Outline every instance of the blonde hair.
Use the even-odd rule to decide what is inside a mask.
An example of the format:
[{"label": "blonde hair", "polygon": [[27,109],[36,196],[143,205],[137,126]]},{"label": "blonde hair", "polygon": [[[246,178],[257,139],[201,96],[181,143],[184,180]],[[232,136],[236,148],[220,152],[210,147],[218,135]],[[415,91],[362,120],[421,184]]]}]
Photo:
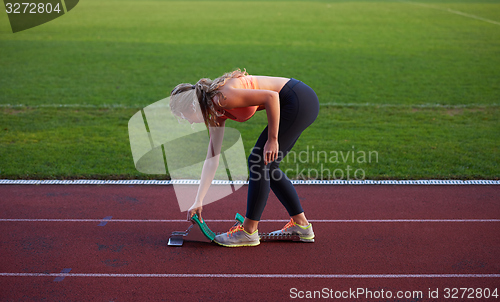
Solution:
[{"label": "blonde hair", "polygon": [[198,103],[205,123],[208,128],[210,126],[215,127],[220,126],[217,121],[217,117],[223,115],[216,110],[212,100],[213,97],[217,95],[224,100],[225,96],[218,90],[230,79],[246,76],[249,74],[244,70],[236,69],[236,70],[226,73],[212,81],[210,78],[202,78],[194,85],[187,83],[179,84],[171,91],[170,106],[172,112],[176,115],[184,118],[183,113],[189,110],[196,111],[196,100]]}]

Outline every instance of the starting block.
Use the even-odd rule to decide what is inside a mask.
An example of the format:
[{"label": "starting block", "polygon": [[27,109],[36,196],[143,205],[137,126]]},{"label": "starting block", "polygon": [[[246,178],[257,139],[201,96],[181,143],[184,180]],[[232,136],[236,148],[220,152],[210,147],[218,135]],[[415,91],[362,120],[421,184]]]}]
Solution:
[{"label": "starting block", "polygon": [[185,240],[189,241],[206,242],[212,242],[216,235],[215,233],[210,230],[210,229],[202,219],[200,220],[196,214],[191,219],[192,224],[188,228],[185,232],[180,231],[176,231],[172,232],[168,242],[168,246],[182,246],[184,241]]},{"label": "starting block", "polygon": [[[191,219],[192,225],[188,227],[187,231],[176,231],[172,232],[168,242],[168,246],[182,246],[184,241],[184,240],[189,241],[206,242],[208,243],[213,241],[216,235],[221,234],[217,232],[217,234],[210,230],[206,223],[195,214]],[[314,239],[310,240],[302,240],[299,235],[276,235],[268,233],[259,233],[260,241],[291,241],[314,242]],[[244,217],[238,213],[237,213],[235,218],[236,222],[234,226],[241,224],[243,225]]]}]

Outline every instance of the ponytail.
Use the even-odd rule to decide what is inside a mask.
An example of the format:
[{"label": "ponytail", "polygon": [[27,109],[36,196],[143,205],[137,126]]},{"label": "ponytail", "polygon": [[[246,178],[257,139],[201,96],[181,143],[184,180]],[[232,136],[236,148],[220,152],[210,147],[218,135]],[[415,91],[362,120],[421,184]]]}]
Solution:
[{"label": "ponytail", "polygon": [[[194,95],[198,101],[206,127],[219,127],[220,125],[217,118],[223,115],[225,113],[218,112],[215,107],[213,102],[213,98],[218,95],[220,99],[225,99],[225,97],[219,90],[229,79],[241,77],[248,75],[247,71],[243,71],[237,69],[232,72],[228,73],[212,81],[208,78],[201,78],[195,85],[187,84],[179,84],[172,90],[170,106],[173,113],[179,116],[182,116],[182,112],[191,104],[189,99],[194,99]],[[181,94],[187,97],[180,97]]]}]

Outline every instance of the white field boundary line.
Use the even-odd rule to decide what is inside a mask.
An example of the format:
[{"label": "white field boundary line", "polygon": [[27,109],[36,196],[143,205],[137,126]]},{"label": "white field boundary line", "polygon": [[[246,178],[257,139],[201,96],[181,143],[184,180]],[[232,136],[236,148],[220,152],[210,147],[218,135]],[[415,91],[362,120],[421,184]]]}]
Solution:
[{"label": "white field boundary line", "polygon": [[116,274],[94,273],[0,273],[0,277],[83,277],[106,278],[302,278],[344,279],[361,278],[419,278],[500,278],[500,274]]},{"label": "white field boundary line", "polygon": [[500,22],[499,22],[485,18],[470,14],[455,10],[448,8],[443,8],[425,4],[423,3],[415,2],[411,1],[399,0],[402,2],[419,6],[434,9],[439,10],[466,17],[486,22],[497,25],[500,25]]},{"label": "white field boundary line", "polygon": [[135,104],[131,105],[117,104],[101,104],[97,105],[91,104],[41,104],[37,105],[21,104],[0,104],[0,108],[108,108],[131,109],[137,109],[139,110],[147,105],[143,105]]},{"label": "white field boundary line", "polygon": [[[500,222],[500,219],[349,219],[309,219],[310,222],[319,223],[483,223]],[[14,218],[10,219],[6,218],[4,219],[0,219],[0,222],[95,222],[102,222],[104,219],[18,219]],[[164,219],[152,219],[148,220],[140,219],[111,219],[106,222],[109,223],[117,222],[132,223],[188,223],[188,220]],[[206,222],[215,223],[224,223],[233,222],[236,220],[222,219],[205,219]],[[287,222],[288,220],[269,219],[267,220],[261,220],[261,222]]]},{"label": "white field boundary line", "polygon": [[353,108],[361,107],[365,107],[398,108],[439,108],[446,109],[475,108],[486,108],[499,107],[500,105],[499,103],[485,104],[461,104],[451,105],[434,103],[416,104],[388,104],[366,103],[345,103],[327,102],[323,102],[319,104],[322,108],[323,106],[342,107],[355,107]]},{"label": "white field boundary line", "polygon": [[[460,104],[452,105],[431,103],[417,104],[389,104],[367,103],[346,103],[326,102],[322,102],[320,106],[352,107],[373,107],[406,108],[443,108],[448,109],[471,108],[483,108],[500,107],[500,103],[484,104]],[[115,108],[124,109],[135,109],[139,110],[148,105],[135,105],[113,104],[102,104],[98,105],[90,104],[42,104],[38,105],[16,104],[0,104],[0,108],[82,108],[111,109]]]},{"label": "white field boundary line", "polygon": [[[292,184],[297,185],[500,185],[500,180],[292,180]],[[85,179],[71,180],[18,180],[0,179],[0,185],[88,185],[199,185],[199,180],[184,179],[182,180],[89,180]],[[238,181],[214,180],[211,185],[247,185],[249,181]]]}]

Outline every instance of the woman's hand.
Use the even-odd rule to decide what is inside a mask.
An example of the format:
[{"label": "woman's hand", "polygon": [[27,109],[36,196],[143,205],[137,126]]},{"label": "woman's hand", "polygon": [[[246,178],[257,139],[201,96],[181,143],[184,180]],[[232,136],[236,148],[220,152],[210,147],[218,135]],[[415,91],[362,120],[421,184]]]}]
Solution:
[{"label": "woman's hand", "polygon": [[201,222],[203,221],[201,217],[202,207],[202,205],[198,203],[196,203],[188,210],[187,215],[187,220],[190,221],[191,221],[191,219],[196,213]]},{"label": "woman's hand", "polygon": [[278,141],[277,139],[268,139],[264,147],[264,161],[266,165],[271,162],[277,159],[278,155],[279,148]]}]

